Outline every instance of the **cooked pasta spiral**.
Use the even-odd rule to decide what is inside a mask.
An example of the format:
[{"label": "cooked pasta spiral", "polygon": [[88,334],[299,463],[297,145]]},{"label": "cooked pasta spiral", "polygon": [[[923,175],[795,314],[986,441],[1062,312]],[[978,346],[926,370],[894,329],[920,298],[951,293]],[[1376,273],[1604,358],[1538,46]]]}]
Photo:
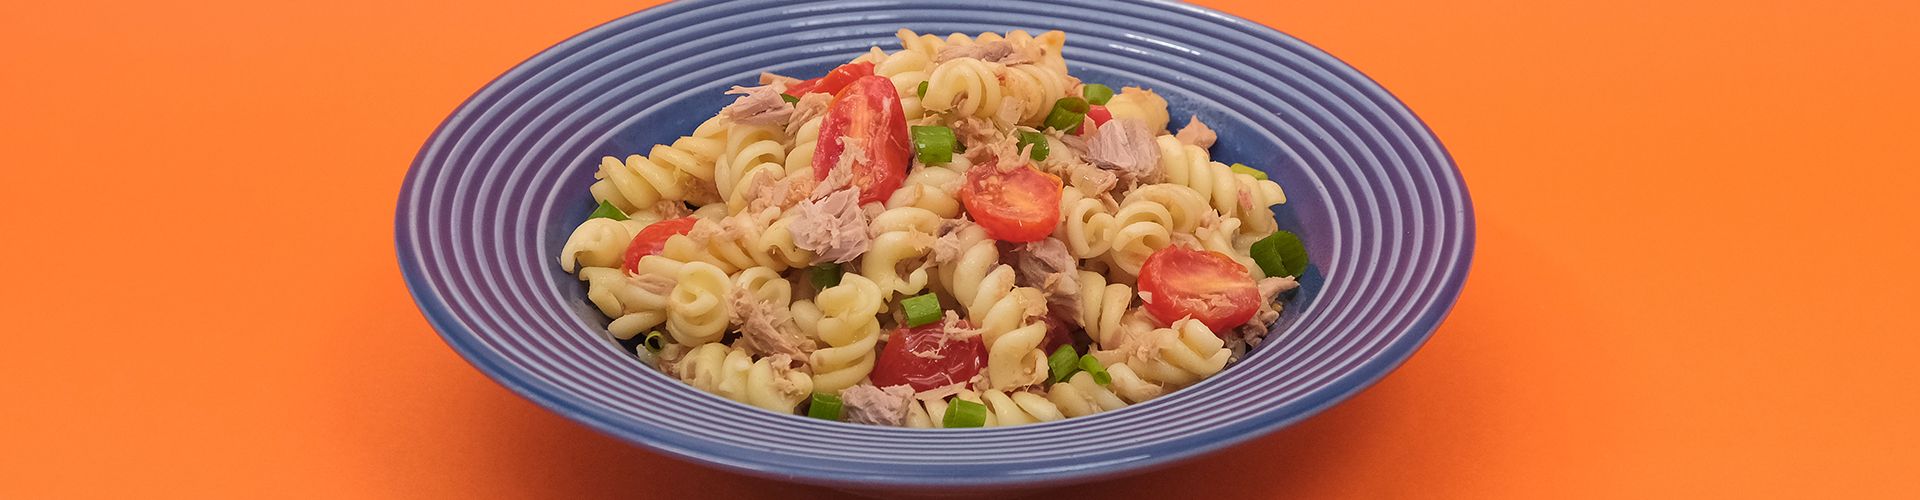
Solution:
[{"label": "cooked pasta spiral", "polygon": [[1170,327],[1152,330],[1136,340],[1137,344],[1123,347],[1120,352],[1102,351],[1094,353],[1111,367],[1122,362],[1141,379],[1165,387],[1179,388],[1194,383],[1223,369],[1231,354],[1222,339],[1214,334],[1203,324],[1190,318],[1174,322]]},{"label": "cooked pasta spiral", "polygon": [[579,270],[578,278],[588,283],[587,297],[600,311],[612,320],[608,327],[610,335],[623,340],[632,338],[640,332],[657,326],[667,320],[668,296],[672,286],[671,281],[645,276],[630,276],[620,269],[605,267],[586,267]]},{"label": "cooked pasta spiral", "polygon": [[924,114],[917,88],[919,84],[928,81],[932,60],[931,55],[909,50],[902,50],[889,54],[881,53],[876,57],[874,74],[887,78],[893,83],[905,117],[910,119],[919,117]]},{"label": "cooked pasta spiral", "polygon": [[969,116],[992,119],[999,118],[1004,122],[1016,121],[1024,112],[1017,110],[1014,115],[1002,117],[1002,99],[1005,93],[999,77],[1001,66],[972,58],[957,58],[936,65],[929,76],[928,88],[920,102],[927,112],[948,113],[963,117]]},{"label": "cooked pasta spiral", "polygon": [[1103,274],[1083,270],[1078,272],[1080,291],[1079,324],[1097,345],[1109,349],[1117,348],[1121,341],[1120,334],[1124,317],[1132,302],[1133,289],[1126,284],[1116,283],[1109,284]]},{"label": "cooked pasta spiral", "polygon": [[1148,131],[1154,134],[1160,134],[1166,132],[1170,117],[1165,99],[1152,91],[1134,87],[1125,87],[1117,94],[1111,98],[1106,106],[1113,119],[1131,119],[1138,120],[1146,126]]},{"label": "cooked pasta spiral", "polygon": [[791,369],[786,355],[769,356],[755,361],[745,350],[714,343],[694,347],[676,362],[672,371],[698,389],[736,401],[772,411],[790,413],[814,390],[813,379],[806,373]]},{"label": "cooked pasta spiral", "polygon": [[785,157],[784,164],[785,175],[811,175],[812,161],[816,150],[819,133],[823,117],[814,117],[805,122],[797,130],[791,140],[791,146]]},{"label": "cooked pasta spiral", "polygon": [[869,227],[874,237],[870,249],[861,257],[860,274],[869,278],[879,287],[884,297],[890,299],[895,292],[911,295],[921,292],[928,284],[928,256],[943,219],[931,211],[914,207],[889,208],[874,218]]},{"label": "cooked pasta spiral", "polygon": [[980,226],[967,226],[958,235],[960,252],[958,257],[940,267],[940,281],[967,312],[968,321],[981,331],[982,340],[989,352],[987,369],[990,386],[995,388],[1018,387],[1039,382],[1045,375],[1045,356],[1038,348],[1047,333],[1045,325],[1031,320],[1046,314],[1046,296],[1035,288],[1015,286],[1016,274],[1011,266],[1000,263],[997,245]]},{"label": "cooked pasta spiral", "polygon": [[1077,372],[1066,381],[1053,384],[1049,389],[1048,399],[1053,402],[1061,413],[1068,417],[1079,417],[1101,412],[1115,410],[1128,406],[1128,402],[1120,397],[1110,388],[1097,383],[1091,374],[1086,372]]},{"label": "cooked pasta spiral", "polygon": [[1129,276],[1137,275],[1142,264],[1154,252],[1171,244],[1173,233],[1191,233],[1209,209],[1198,193],[1187,187],[1173,184],[1154,184],[1137,188],[1127,194],[1115,215],[1110,261]]},{"label": "cooked pasta spiral", "polygon": [[987,426],[1010,426],[1060,420],[1066,417],[1058,406],[1046,397],[1029,392],[1019,391],[1009,393],[989,388],[980,393],[980,398],[987,408]]},{"label": "cooked pasta spiral", "polygon": [[[667,331],[677,344],[693,346],[715,342],[721,339],[729,325],[728,319],[732,284],[727,274],[710,264],[698,261],[681,264],[677,273],[672,275],[675,283],[668,298],[667,317]],[[658,256],[649,256],[642,259],[644,265],[648,261],[668,260]]]},{"label": "cooked pasta spiral", "polygon": [[725,147],[726,123],[721,117],[715,117],[702,124],[692,135],[679,138],[671,145],[655,145],[647,156],[629,155],[624,162],[612,156],[604,157],[594,177],[598,180],[589,188],[595,200],[608,202],[623,211],[630,213],[649,206],[660,200],[707,202],[714,201],[714,195],[702,187],[711,184],[714,174],[715,163]]},{"label": "cooked pasta spiral", "polygon": [[778,209],[769,209],[760,213],[731,215],[718,220],[704,219],[696,222],[693,232],[669,237],[663,245],[660,256],[687,262],[706,262],[729,274],[748,268],[762,265],[778,272],[805,265],[812,260],[814,254],[796,246],[789,227],[791,216],[785,213],[770,221],[765,220],[777,213]]},{"label": "cooked pasta spiral", "polygon": [[1107,253],[1112,247],[1114,231],[1118,229],[1113,213],[1114,209],[1101,200],[1087,196],[1080,189],[1069,186],[1063,188],[1061,207],[1062,221],[1053,234],[1067,245],[1069,251],[1075,258],[1084,259],[1097,258]]},{"label": "cooked pasta spiral", "polygon": [[891,195],[886,204],[887,208],[916,207],[930,211],[942,218],[957,218],[963,208],[956,194],[964,179],[964,171],[971,166],[962,156],[955,155],[953,163],[946,166],[924,166],[915,170],[907,176],[900,188]]},{"label": "cooked pasta spiral", "polygon": [[593,218],[583,222],[572,232],[563,246],[558,260],[564,271],[574,272],[577,264],[582,267],[618,267],[633,236],[644,224],[637,227],[632,227],[624,221],[618,221],[607,218]]},{"label": "cooked pasta spiral", "polygon": [[725,202],[729,213],[737,213],[745,209],[750,199],[750,189],[754,184],[753,177],[761,175],[771,175],[776,179],[785,176],[786,149],[781,143],[783,131],[774,126],[749,126],[734,124],[727,130],[725,151],[716,163],[714,181],[717,192]]},{"label": "cooked pasta spiral", "polygon": [[1043,122],[1058,100],[1069,95],[1069,91],[1076,82],[1062,69],[1055,69],[1036,64],[1017,64],[1007,67],[1002,82],[1004,96],[1008,98],[1017,98],[1021,106],[1018,123],[1024,125],[1037,126]]},{"label": "cooked pasta spiral", "polygon": [[855,273],[847,273],[841,276],[841,282],[820,292],[812,301],[821,314],[814,329],[818,336],[828,347],[814,351],[810,358],[816,389],[821,392],[835,392],[857,384],[871,372],[875,359],[875,347],[880,336],[880,325],[877,317],[883,306],[881,291],[872,280]]},{"label": "cooked pasta spiral", "polygon": [[1268,207],[1285,202],[1285,194],[1279,185],[1271,180],[1257,179],[1250,175],[1234,172],[1230,166],[1211,161],[1206,150],[1194,145],[1182,143],[1171,135],[1160,135],[1155,140],[1160,152],[1159,164],[1170,183],[1188,186],[1209,200],[1213,208],[1223,215],[1240,219],[1245,222],[1240,231],[1266,235],[1276,229],[1275,219]]}]

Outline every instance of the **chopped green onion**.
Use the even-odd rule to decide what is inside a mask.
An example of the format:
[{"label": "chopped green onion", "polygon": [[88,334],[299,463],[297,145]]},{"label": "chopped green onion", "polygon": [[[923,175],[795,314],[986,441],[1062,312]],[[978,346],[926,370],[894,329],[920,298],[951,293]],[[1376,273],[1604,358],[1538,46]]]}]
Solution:
[{"label": "chopped green onion", "polygon": [[951,428],[983,427],[985,423],[986,411],[984,404],[961,399],[954,399],[948,406],[943,418],[942,427]]},{"label": "chopped green onion", "polygon": [[1019,138],[1017,144],[1017,148],[1024,148],[1030,145],[1032,146],[1030,157],[1035,161],[1044,161],[1048,156],[1048,142],[1046,137],[1041,133],[1034,131],[1024,131],[1019,133]]},{"label": "chopped green onion", "polygon": [[1114,92],[1110,87],[1100,84],[1088,84],[1083,86],[1083,97],[1090,103],[1094,105],[1105,105],[1113,97]]},{"label": "chopped green onion", "polygon": [[1266,275],[1271,277],[1288,276],[1298,277],[1305,271],[1309,263],[1307,251],[1299,238],[1292,233],[1282,230],[1275,233],[1254,243],[1250,250],[1251,256]]},{"label": "chopped green onion", "polygon": [[666,341],[663,334],[657,330],[648,332],[641,342],[641,346],[653,353],[657,353],[663,349]]},{"label": "chopped green onion", "polygon": [[629,220],[629,217],[619,209],[606,201],[601,201],[599,206],[590,214],[589,219],[598,218],[607,218],[618,221],[624,221]]},{"label": "chopped green onion", "polygon": [[1052,383],[1058,383],[1066,380],[1078,370],[1077,362],[1081,359],[1072,345],[1063,345],[1048,358]]},{"label": "chopped green onion", "polygon": [[809,269],[810,280],[816,289],[824,289],[838,285],[841,279],[842,272],[840,264],[835,263],[828,263],[815,266]]},{"label": "chopped green onion", "polygon": [[919,327],[939,321],[943,315],[937,296],[933,292],[901,300],[900,303],[907,317],[907,327]]},{"label": "chopped green onion", "polygon": [[929,82],[925,81],[918,84],[916,95],[920,97],[924,97],[928,90]]},{"label": "chopped green onion", "polygon": [[1238,163],[1231,164],[1232,171],[1236,173],[1246,174],[1260,180],[1265,180],[1269,179],[1268,175],[1263,171]]},{"label": "chopped green onion", "polygon": [[942,126],[911,126],[910,132],[916,156],[923,165],[943,165],[951,162],[957,140],[952,129]]},{"label": "chopped green onion", "polygon": [[827,393],[814,393],[808,408],[808,416],[814,418],[837,421],[841,419],[843,406],[841,398],[836,395]]},{"label": "chopped green onion", "polygon": [[1058,99],[1044,122],[1046,127],[1057,130],[1070,131],[1077,129],[1080,125],[1089,109],[1088,101],[1079,97],[1069,97]]},{"label": "chopped green onion", "polygon": [[780,95],[783,101],[790,103],[797,103],[799,100],[799,98],[794,96],[782,93]]},{"label": "chopped green onion", "polygon": [[1079,360],[1079,365],[1080,369],[1089,373],[1098,385],[1107,385],[1111,383],[1111,376],[1102,363],[1091,354],[1083,355]]}]

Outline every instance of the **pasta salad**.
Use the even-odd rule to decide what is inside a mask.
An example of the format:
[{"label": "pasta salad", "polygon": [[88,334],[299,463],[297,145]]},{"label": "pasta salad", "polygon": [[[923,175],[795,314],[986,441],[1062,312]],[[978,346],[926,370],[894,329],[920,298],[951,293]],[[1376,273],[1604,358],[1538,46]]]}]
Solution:
[{"label": "pasta salad", "polygon": [[645,362],[701,390],[767,410],[856,423],[924,428],[1002,426],[1085,416],[1143,402],[1214,375],[1261,342],[1308,261],[1298,237],[1278,229],[1271,207],[1287,201],[1281,186],[1256,169],[1213,161],[1208,153],[1217,136],[1195,116],[1173,133],[1166,100],[1145,88],[1114,89],[1070,76],[1063,54],[1065,35],[1059,32],[934,36],[900,30],[901,51],[872,50],[814,79],[762,74],[758,86],[732,88],[737,99],[685,136],[641,154],[602,159],[590,191],[600,206],[569,235],[558,263],[585,283],[589,301],[611,319],[607,330]]}]

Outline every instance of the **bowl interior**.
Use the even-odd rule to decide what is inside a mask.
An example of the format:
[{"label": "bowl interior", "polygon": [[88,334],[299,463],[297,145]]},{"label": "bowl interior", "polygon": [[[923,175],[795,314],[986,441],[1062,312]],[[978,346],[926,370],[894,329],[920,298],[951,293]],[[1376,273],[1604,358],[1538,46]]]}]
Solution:
[{"label": "bowl interior", "polygon": [[[614,21],[555,46],[505,74],[467,101],[424,146],[402,192],[397,229],[402,267],[421,308],[452,347],[504,385],[579,422],[665,453],[758,475],[848,487],[994,488],[1073,482],[1136,471],[1225,446],[1304,418],[1373,383],[1416,350],[1450,308],[1471,257],[1472,217],[1463,184],[1437,140],[1406,108],[1367,78],[1317,49],[1256,24],[1193,6],[1147,2],[805,2],[677,2]],[[1001,429],[913,430],[844,424],[760,411],[699,392],[645,367],[603,334],[606,321],[584,298],[584,287],[554,263],[567,234],[594,207],[587,189],[600,156],[639,153],[684,134],[732,99],[721,92],[733,85],[752,85],[761,71],[812,77],[874,46],[895,51],[894,31],[903,27],[926,33],[1063,30],[1072,73],[1086,81],[1149,88],[1167,97],[1177,125],[1196,115],[1220,133],[1212,156],[1261,168],[1285,187],[1290,201],[1276,209],[1280,225],[1306,241],[1313,263],[1269,340],[1241,363],[1195,386],[1128,409],[1058,422]]]}]

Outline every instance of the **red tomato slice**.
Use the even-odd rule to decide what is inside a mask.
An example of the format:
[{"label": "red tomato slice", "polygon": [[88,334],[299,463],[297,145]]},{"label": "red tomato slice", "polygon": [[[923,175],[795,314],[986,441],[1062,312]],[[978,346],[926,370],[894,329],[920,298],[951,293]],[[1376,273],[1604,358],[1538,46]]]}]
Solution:
[{"label": "red tomato slice", "polygon": [[976,336],[963,340],[950,340],[942,331],[941,322],[910,329],[902,328],[891,332],[888,341],[879,355],[869,376],[875,386],[908,385],[916,391],[928,390],[970,380],[986,365],[987,352],[980,337]]},{"label": "red tomato slice", "polygon": [[1256,312],[1260,298],[1258,290],[1247,269],[1227,255],[1215,251],[1195,250],[1171,246],[1155,252],[1144,263],[1139,274],[1139,288],[1147,298],[1144,306],[1154,317],[1167,324],[1189,317],[1199,320],[1215,333],[1223,337],[1233,328],[1249,321]]},{"label": "red tomato slice", "polygon": [[[1104,125],[1113,118],[1110,112],[1104,105],[1091,105],[1086,115],[1086,119],[1091,122],[1096,126]],[[1076,135],[1084,135],[1086,128],[1084,124],[1076,131]]]},{"label": "red tomato slice", "polygon": [[855,80],[835,96],[822,121],[812,166],[816,180],[824,180],[833,169],[840,165],[847,143],[857,144],[855,151],[862,156],[852,160],[851,185],[860,188],[860,203],[884,201],[903,183],[913,153],[907,137],[908,129],[898,95],[889,79],[878,76],[864,76]]},{"label": "red tomato slice", "polygon": [[667,239],[675,235],[688,234],[693,228],[698,219],[691,217],[685,217],[655,222],[642,229],[631,242],[623,259],[623,268],[629,273],[636,273],[638,262],[645,256],[657,254],[662,250]]},{"label": "red tomato slice", "polygon": [[1028,166],[1023,166],[1004,172],[990,162],[972,167],[959,194],[968,214],[996,240],[1010,242],[1029,242],[1041,240],[1050,235],[1058,225],[1062,185],[1059,179]]},{"label": "red tomato slice", "polygon": [[843,89],[850,83],[860,77],[874,75],[874,64],[869,62],[844,64],[832,70],[825,76],[795,83],[788,86],[785,92],[788,95],[799,96],[809,93],[836,93]]}]

